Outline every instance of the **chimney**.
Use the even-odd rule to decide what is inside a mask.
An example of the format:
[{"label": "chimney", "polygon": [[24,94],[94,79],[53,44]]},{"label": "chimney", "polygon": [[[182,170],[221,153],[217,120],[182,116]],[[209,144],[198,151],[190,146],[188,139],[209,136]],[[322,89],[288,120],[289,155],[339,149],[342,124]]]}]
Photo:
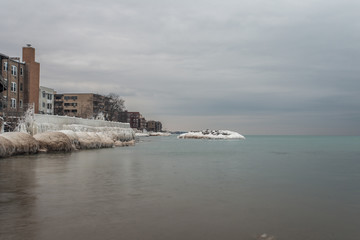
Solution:
[{"label": "chimney", "polygon": [[28,104],[34,104],[35,108],[35,113],[39,113],[39,96],[40,74],[40,64],[36,62],[35,61],[35,48],[34,48],[29,44],[27,44],[27,46],[23,48],[23,62],[25,62],[25,68],[24,89],[25,87],[24,94],[24,102]]},{"label": "chimney", "polygon": [[27,46],[25,47],[23,47],[23,51],[22,55],[23,61],[24,62],[28,63],[35,62],[35,48],[31,47],[31,44],[27,44]]}]

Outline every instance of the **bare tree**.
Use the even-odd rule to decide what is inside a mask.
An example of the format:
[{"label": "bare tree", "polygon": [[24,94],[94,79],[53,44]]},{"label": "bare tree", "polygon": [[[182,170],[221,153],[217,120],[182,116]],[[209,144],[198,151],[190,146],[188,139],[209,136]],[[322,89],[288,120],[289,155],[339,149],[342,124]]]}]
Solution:
[{"label": "bare tree", "polygon": [[121,112],[124,112],[125,108],[125,100],[121,98],[118,94],[114,93],[110,93],[106,96],[105,97],[105,102],[106,116],[107,120],[114,121],[118,121],[119,116]]}]

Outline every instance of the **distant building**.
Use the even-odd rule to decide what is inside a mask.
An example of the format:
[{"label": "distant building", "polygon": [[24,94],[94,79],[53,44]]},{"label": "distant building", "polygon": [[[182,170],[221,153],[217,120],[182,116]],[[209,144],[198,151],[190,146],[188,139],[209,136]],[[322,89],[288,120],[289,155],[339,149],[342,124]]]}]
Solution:
[{"label": "distant building", "polygon": [[162,130],[162,123],[158,121],[157,121],[149,120],[151,121],[147,121],[146,128],[147,131],[157,132],[161,132]]},{"label": "distant building", "polygon": [[98,114],[102,112],[102,113],[106,114],[105,103],[105,96],[97,94],[89,93],[65,93],[63,94],[55,94],[54,108],[54,112],[56,115],[60,115],[73,116],[83,118],[95,118]]},{"label": "distant building", "polygon": [[54,113],[54,97],[55,93],[54,89],[41,86],[40,85],[39,92],[39,113],[44,114],[48,114],[53,115]]},{"label": "distant building", "polygon": [[40,64],[35,61],[35,49],[29,45],[27,47],[23,47],[22,52],[22,62],[19,57],[11,57],[0,53],[0,61],[1,65],[0,72],[0,114],[8,123],[12,122],[15,124],[19,117],[21,117],[29,104],[33,105],[35,113],[39,113],[39,92],[40,70]]},{"label": "distant building", "polygon": [[131,128],[136,128],[134,129],[142,130],[146,128],[146,119],[139,113],[141,112],[127,112],[127,122],[130,123]]}]

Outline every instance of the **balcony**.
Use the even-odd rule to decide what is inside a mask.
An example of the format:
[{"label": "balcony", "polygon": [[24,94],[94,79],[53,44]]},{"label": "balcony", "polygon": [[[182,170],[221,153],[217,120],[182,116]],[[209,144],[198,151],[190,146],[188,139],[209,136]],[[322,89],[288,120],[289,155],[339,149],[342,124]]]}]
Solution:
[{"label": "balcony", "polygon": [[8,84],[7,80],[4,79],[2,75],[0,75],[0,93],[6,90],[7,90]]}]

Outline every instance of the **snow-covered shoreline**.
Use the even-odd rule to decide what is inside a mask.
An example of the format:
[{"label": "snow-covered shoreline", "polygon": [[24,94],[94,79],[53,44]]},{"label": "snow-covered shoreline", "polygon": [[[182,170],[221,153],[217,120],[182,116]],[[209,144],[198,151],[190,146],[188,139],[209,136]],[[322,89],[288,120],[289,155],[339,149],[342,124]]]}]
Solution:
[{"label": "snow-covered shoreline", "polygon": [[245,137],[239,133],[227,130],[204,130],[202,131],[191,131],[187,133],[182,134],[177,137],[180,139],[184,139],[188,138],[195,139],[245,139]]},{"label": "snow-covered shoreline", "polygon": [[128,123],[109,122],[101,120],[84,119],[61,116],[41,116],[30,112],[26,115],[24,120],[19,125],[18,132],[13,132],[5,133],[0,135],[0,157],[6,157],[21,154],[31,154],[39,152],[67,152],[75,150],[86,149],[107,148],[121,146],[130,146],[135,144],[135,133]]},{"label": "snow-covered shoreline", "polygon": [[124,139],[122,133],[118,134],[115,132],[75,132],[71,130],[62,130],[60,131],[51,131],[37,134],[33,136],[27,133],[19,132],[13,132],[5,133],[0,135],[0,157],[6,157],[23,154],[34,154],[40,152],[68,152],[85,149],[91,149],[108,148],[124,146],[132,146],[135,144],[135,140],[131,138]]}]

